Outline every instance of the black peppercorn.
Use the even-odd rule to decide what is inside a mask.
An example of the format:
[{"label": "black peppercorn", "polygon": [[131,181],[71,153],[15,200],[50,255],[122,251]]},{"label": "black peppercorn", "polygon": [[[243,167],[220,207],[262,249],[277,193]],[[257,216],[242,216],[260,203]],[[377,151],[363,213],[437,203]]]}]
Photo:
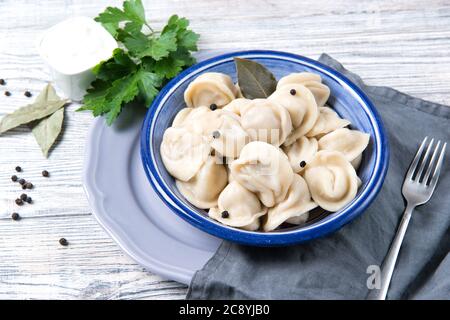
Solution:
[{"label": "black peppercorn", "polygon": [[26,201],[27,197],[28,198],[27,194],[23,193],[22,195],[21,193],[20,199],[24,201]]},{"label": "black peppercorn", "polygon": [[214,131],[212,134],[213,138],[216,139],[220,137],[220,132],[218,131]]},{"label": "black peppercorn", "polygon": [[15,182],[19,179],[18,178],[16,175],[12,175],[11,178],[12,181]]},{"label": "black peppercorn", "polygon": [[28,189],[32,189],[33,188],[33,184],[29,182],[28,181],[25,185],[26,188]]},{"label": "black peppercorn", "polygon": [[24,184],[21,186],[24,191],[26,188],[26,184]]},{"label": "black peppercorn", "polygon": [[225,212],[224,210],[221,214],[222,218],[228,218],[229,216],[229,212],[225,210]]},{"label": "black peppercorn", "polygon": [[290,92],[291,95],[296,95],[296,90],[295,89],[291,89]]},{"label": "black peppercorn", "polygon": [[306,166],[306,162],[305,161],[301,161],[299,165],[300,165],[301,168],[304,168]]},{"label": "black peppercorn", "polygon": [[20,215],[16,212],[14,212],[13,214],[12,212],[11,218],[16,221],[20,219]]},{"label": "black peppercorn", "polygon": [[26,97],[31,97],[32,96],[31,92],[27,91],[25,91],[24,94]]},{"label": "black peppercorn", "polygon": [[21,172],[22,170],[23,169],[19,166],[16,166],[15,169],[17,172]]},{"label": "black peppercorn", "polygon": [[7,82],[3,79],[0,79],[0,85],[5,85],[6,83]]},{"label": "black peppercorn", "polygon": [[8,91],[6,91],[4,92],[5,96],[11,96],[11,93]]},{"label": "black peppercorn", "polygon": [[31,197],[27,197],[27,199],[25,201],[30,204],[32,203],[32,198]]},{"label": "black peppercorn", "polygon": [[24,185],[26,181],[22,178],[18,180],[19,184]]},{"label": "black peppercorn", "polygon": [[64,238],[60,238],[59,241],[60,245],[65,246],[69,245],[68,244],[68,241]]},{"label": "black peppercorn", "polygon": [[42,176],[45,177],[49,177],[49,172],[47,170],[43,170],[42,172]]},{"label": "black peppercorn", "polygon": [[16,204],[20,206],[21,205],[23,205],[23,201],[19,198],[18,197],[15,201]]},{"label": "black peppercorn", "polygon": [[214,103],[210,105],[210,109],[213,111],[217,109],[219,107]]}]

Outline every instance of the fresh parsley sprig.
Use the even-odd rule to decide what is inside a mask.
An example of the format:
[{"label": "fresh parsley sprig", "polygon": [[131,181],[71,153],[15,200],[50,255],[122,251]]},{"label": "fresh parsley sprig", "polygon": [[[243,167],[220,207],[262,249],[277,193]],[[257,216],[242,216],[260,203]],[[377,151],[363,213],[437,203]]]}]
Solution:
[{"label": "fresh parsley sprig", "polygon": [[96,76],[83,100],[83,106],[78,110],[91,110],[94,116],[105,115],[108,125],[112,124],[120,113],[124,105],[130,102],[138,100],[149,106],[163,85],[185,68],[195,63],[195,59],[191,53],[197,50],[197,42],[200,36],[188,28],[189,21],[176,15],[171,16],[167,23],[161,31],[156,31],[147,23],[144,9],[141,0],[126,0],[123,4],[123,9],[109,7],[95,18],[119,43],[119,48],[114,51],[112,56],[109,60],[100,62],[93,70]]}]

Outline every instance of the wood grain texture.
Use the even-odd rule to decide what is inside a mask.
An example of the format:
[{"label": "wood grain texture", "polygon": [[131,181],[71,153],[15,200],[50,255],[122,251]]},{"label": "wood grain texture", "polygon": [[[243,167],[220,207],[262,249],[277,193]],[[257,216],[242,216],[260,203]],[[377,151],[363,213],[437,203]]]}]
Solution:
[{"label": "wood grain texture", "polygon": [[[58,146],[45,160],[27,127],[20,127],[0,136],[0,299],[56,298],[61,299],[178,299],[185,297],[185,286],[148,273],[126,256],[101,228],[92,216],[81,186],[81,174],[85,139],[92,117],[87,113],[74,113],[78,105],[74,104],[67,109],[64,132],[58,139]],[[391,86],[419,97],[444,104],[450,104],[450,3],[446,1],[372,1],[316,0],[312,1],[268,0],[235,1],[229,0],[180,0],[176,1],[154,0],[144,2],[149,20],[158,28],[173,13],[189,17],[194,30],[201,34],[200,50],[265,49],[285,50],[316,58],[323,52],[328,53],[362,76],[370,84]],[[56,0],[38,1],[7,1],[0,1],[0,78],[7,79],[7,85],[0,89],[11,91],[12,97],[0,96],[0,117],[29,101],[22,93],[27,89],[36,95],[50,78],[35,48],[35,40],[46,29],[67,17],[79,15],[94,16],[108,5],[120,5],[121,1]],[[18,163],[24,168],[23,176],[34,182],[37,187],[30,192],[36,203],[19,209],[23,220],[11,221],[10,214],[17,209],[13,201],[22,190],[10,183],[10,176]],[[59,246],[58,239],[64,235],[71,244],[67,247]],[[40,174],[43,168],[52,173],[51,179],[45,179]]]}]

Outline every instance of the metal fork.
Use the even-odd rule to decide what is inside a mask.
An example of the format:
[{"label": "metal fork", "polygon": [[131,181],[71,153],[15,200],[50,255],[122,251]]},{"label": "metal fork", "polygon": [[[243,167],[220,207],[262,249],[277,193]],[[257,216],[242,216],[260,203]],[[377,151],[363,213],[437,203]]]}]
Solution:
[{"label": "metal fork", "polygon": [[428,160],[435,140],[431,139],[424,154],[425,147],[429,137],[425,137],[418,150],[410,166],[405,178],[402,189],[402,193],[407,203],[403,216],[394,239],[382,266],[380,278],[381,282],[380,289],[372,289],[368,294],[367,299],[374,300],[385,300],[396,262],[413,210],[417,206],[426,203],[431,197],[435,189],[440,173],[444,158],[447,143],[444,143],[441,149],[441,141],[438,141],[431,156],[431,160]]}]

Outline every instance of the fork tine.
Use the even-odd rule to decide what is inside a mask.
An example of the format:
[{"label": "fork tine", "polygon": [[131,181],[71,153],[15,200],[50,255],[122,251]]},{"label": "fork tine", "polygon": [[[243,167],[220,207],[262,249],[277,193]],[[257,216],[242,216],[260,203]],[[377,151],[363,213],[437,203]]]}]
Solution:
[{"label": "fork tine", "polygon": [[434,163],[437,157],[441,141],[439,140],[435,148],[431,159],[424,177],[422,181],[422,183],[427,184],[429,177],[434,166]]},{"label": "fork tine", "polygon": [[447,144],[445,142],[441,152],[435,169],[431,180],[430,182],[430,186],[433,190],[436,185],[440,174],[440,173],[444,158]]},{"label": "fork tine", "polygon": [[421,156],[423,150],[428,137],[425,137],[420,146],[412,162],[406,175],[411,181],[415,170],[416,169]]},{"label": "fork tine", "polygon": [[424,156],[421,164],[415,178],[416,181],[419,182],[424,169],[427,164],[427,161],[432,148],[434,141],[434,137],[430,142]]}]

